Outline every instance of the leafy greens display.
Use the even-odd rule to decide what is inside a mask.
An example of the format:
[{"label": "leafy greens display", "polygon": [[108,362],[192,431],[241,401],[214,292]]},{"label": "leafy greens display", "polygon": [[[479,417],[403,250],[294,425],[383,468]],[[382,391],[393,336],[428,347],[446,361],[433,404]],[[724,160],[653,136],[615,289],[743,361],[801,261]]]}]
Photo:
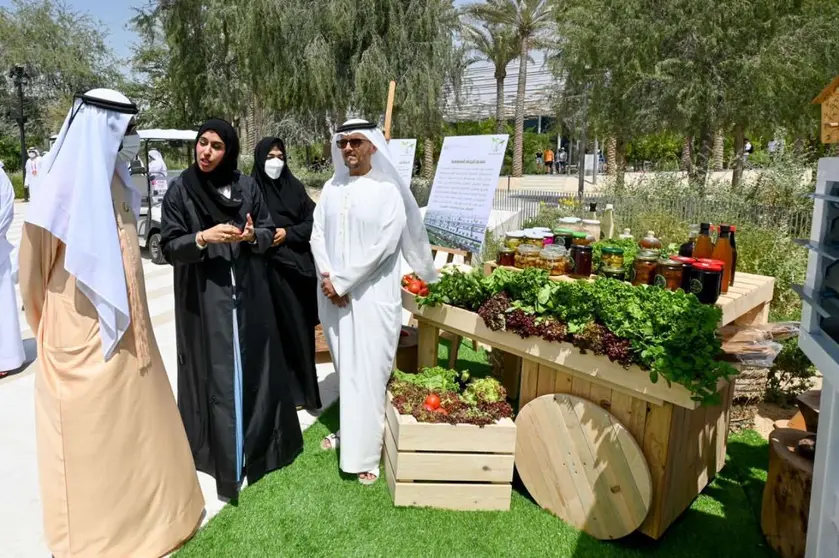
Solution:
[{"label": "leafy greens display", "polygon": [[635,287],[627,283],[601,277],[594,281],[551,281],[544,270],[528,269],[519,272],[500,268],[484,278],[478,271],[470,273],[452,272],[430,287],[429,296],[417,298],[420,306],[434,306],[445,303],[479,312],[489,329],[511,331],[523,337],[538,336],[550,341],[566,341],[583,350],[603,355],[627,367],[634,363],[648,371],[653,383],[662,379],[683,385],[704,405],[719,404],[718,381],[737,373],[730,365],[716,359],[722,348],[715,333],[721,318],[721,310],[715,306],[701,304],[694,295],[652,287]]}]

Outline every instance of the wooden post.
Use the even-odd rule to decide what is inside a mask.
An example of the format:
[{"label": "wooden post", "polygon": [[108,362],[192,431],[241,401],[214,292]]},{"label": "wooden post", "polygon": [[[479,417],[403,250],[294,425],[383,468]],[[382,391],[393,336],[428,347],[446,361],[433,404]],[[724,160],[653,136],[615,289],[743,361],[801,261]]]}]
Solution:
[{"label": "wooden post", "polygon": [[385,139],[389,142],[391,138],[392,117],[392,113],[395,96],[396,81],[390,81],[388,92],[384,128],[384,133]]}]

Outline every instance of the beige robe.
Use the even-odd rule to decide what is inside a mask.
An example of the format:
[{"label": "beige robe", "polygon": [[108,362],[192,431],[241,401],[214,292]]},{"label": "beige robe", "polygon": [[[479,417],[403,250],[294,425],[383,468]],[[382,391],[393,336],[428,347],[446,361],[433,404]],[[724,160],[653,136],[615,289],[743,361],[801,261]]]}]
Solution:
[{"label": "beige robe", "polygon": [[185,432],[151,327],[134,216],[124,189],[116,177],[112,189],[116,222],[118,226],[131,305],[131,324],[110,361],[104,361],[96,309],[77,287],[75,278],[67,273],[64,265],[65,245],[45,230],[26,222],[20,248],[20,285],[28,323],[36,333],[40,367],[35,380],[36,430],[44,525],[48,547],[56,558],[157,558],[177,548],[197,530],[205,504]]}]

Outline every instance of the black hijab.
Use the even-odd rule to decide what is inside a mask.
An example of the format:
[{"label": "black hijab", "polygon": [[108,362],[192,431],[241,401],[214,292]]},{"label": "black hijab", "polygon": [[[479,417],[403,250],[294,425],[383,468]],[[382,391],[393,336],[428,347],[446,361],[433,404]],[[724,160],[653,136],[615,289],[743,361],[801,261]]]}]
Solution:
[{"label": "black hijab", "polygon": [[[225,153],[221,162],[212,172],[206,173],[200,170],[194,148],[192,153],[196,160],[183,174],[183,182],[190,197],[195,204],[201,218],[206,226],[230,222],[236,218],[243,202],[242,192],[237,183],[237,171],[240,146],[238,135],[233,127],[225,120],[213,118],[206,121],[199,129],[195,146],[197,145],[201,135],[208,131],[215,131],[225,144]],[[231,196],[229,200],[217,190],[226,186],[231,186]]]},{"label": "black hijab", "polygon": [[[276,137],[265,137],[256,145],[254,153],[254,164],[251,175],[259,184],[275,225],[280,229],[299,224],[305,217],[304,213],[307,209],[307,204],[310,200],[304,186],[292,173],[288,165],[288,156],[283,140]],[[286,160],[280,175],[277,179],[272,179],[265,173],[264,165],[269,153],[274,146],[278,146],[282,151]]]},{"label": "black hijab", "polygon": [[[254,165],[251,174],[258,184],[275,225],[287,230],[287,242],[271,250],[271,254],[274,260],[284,268],[305,277],[316,277],[313,259],[308,241],[311,233],[311,220],[315,204],[308,195],[303,184],[292,173],[288,165],[288,155],[283,141],[276,137],[265,137],[257,144],[254,151]],[[271,179],[265,172],[264,167],[268,154],[274,146],[278,146],[285,156],[286,160],[280,175],[277,179]]]}]

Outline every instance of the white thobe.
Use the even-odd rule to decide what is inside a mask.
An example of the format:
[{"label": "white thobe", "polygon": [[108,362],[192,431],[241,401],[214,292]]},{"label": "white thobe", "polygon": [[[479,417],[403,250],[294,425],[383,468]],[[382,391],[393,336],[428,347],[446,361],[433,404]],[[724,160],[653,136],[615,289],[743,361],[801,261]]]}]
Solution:
[{"label": "white thobe", "polygon": [[14,192],[12,184],[4,172],[0,168],[0,316],[4,316],[0,321],[0,373],[18,369],[24,363],[25,355],[21,337],[18,314],[20,308],[17,303],[13,273],[14,267],[12,258],[13,246],[6,237],[13,221],[14,209]]},{"label": "white thobe", "polygon": [[400,240],[406,221],[405,208],[398,186],[373,172],[363,177],[351,177],[347,185],[326,184],[315,210],[311,245],[318,272],[328,272],[338,295],[349,295],[349,304],[343,309],[335,305],[318,290],[319,316],[339,379],[340,401],[340,468],[347,473],[375,472],[379,464],[383,439],[387,383],[391,374],[400,334],[402,309],[400,287]]}]

